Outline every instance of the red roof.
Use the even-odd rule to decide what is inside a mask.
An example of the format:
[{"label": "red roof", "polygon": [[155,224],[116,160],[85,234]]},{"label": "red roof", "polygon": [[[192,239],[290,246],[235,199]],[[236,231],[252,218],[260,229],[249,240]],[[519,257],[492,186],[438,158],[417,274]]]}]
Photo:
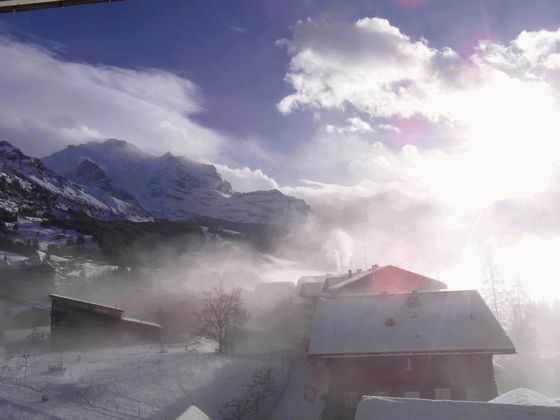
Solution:
[{"label": "red roof", "polygon": [[412,272],[402,268],[390,265],[379,267],[373,267],[369,270],[358,272],[351,276],[345,279],[340,277],[329,279],[325,282],[325,286],[323,290],[327,292],[337,292],[360,284],[362,288],[367,282],[370,289],[368,292],[373,294],[392,293],[407,293],[416,290],[439,290],[447,288],[446,284],[437,280]]}]

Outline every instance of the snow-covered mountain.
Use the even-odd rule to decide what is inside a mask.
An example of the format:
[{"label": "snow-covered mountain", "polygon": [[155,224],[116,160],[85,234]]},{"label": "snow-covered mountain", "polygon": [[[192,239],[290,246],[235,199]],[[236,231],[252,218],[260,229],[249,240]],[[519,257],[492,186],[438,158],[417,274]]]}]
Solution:
[{"label": "snow-covered mountain", "polygon": [[150,214],[138,206],[118,198],[103,189],[93,186],[86,186],[80,185],[56,174],[44,166],[40,160],[27,156],[8,142],[0,141],[0,208],[12,212],[23,210],[30,210],[53,214],[70,212],[84,214],[92,217],[106,219],[126,219],[136,221],[151,220]]},{"label": "snow-covered mountain", "polygon": [[222,178],[214,166],[193,161],[188,158],[167,153],[161,156],[154,156],[146,153],[126,141],[111,139],[102,143],[94,142],[68,147],[43,159],[43,163],[58,174],[83,185],[103,191],[112,196],[141,207],[157,218],[182,219],[194,216],[202,216],[242,223],[291,224],[303,220],[310,209],[304,201],[287,196],[276,190],[245,193],[236,193],[227,181]]}]

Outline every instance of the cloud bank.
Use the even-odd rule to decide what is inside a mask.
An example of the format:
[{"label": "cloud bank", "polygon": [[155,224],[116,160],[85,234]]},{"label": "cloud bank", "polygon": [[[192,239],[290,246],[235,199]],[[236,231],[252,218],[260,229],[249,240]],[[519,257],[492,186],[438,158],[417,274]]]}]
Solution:
[{"label": "cloud bank", "polygon": [[129,140],[149,152],[162,153],[169,151],[178,154],[186,154],[192,157],[210,159],[214,158],[224,140],[220,134],[193,121],[192,116],[204,109],[198,87],[190,81],[171,73],[156,69],[128,69],[68,61],[50,49],[37,45],[25,44],[2,35],[0,39],[0,56],[2,60],[2,70],[0,74],[0,108],[0,129],[6,139],[17,143],[27,152],[34,155],[42,155],[58,150],[64,145],[111,138],[119,138]]},{"label": "cloud bank", "polygon": [[[427,39],[413,39],[385,19],[365,17],[354,22],[302,21],[295,25],[291,38],[278,41],[291,60],[284,79],[293,92],[278,101],[277,108],[289,120],[291,114],[309,110],[316,127],[314,137],[301,140],[294,150],[272,150],[259,141],[235,141],[194,121],[193,116],[204,111],[203,93],[190,80],[158,69],[127,69],[73,62],[44,47],[18,42],[5,36],[0,39],[0,55],[4,60],[0,79],[0,133],[34,156],[58,150],[62,145],[112,137],[125,139],[152,153],[170,151],[211,162],[228,162],[216,167],[237,191],[276,188],[305,199],[313,207],[313,219],[296,236],[317,241],[317,249],[341,269],[373,263],[390,263],[458,280],[455,285],[471,286],[489,249],[510,274],[528,273],[531,265],[545,266],[549,275],[560,275],[549,252],[559,240],[560,226],[556,220],[560,151],[560,116],[558,100],[560,85],[560,31],[524,31],[509,43],[481,40],[468,53],[433,47]],[[267,174],[280,172],[287,185],[282,186]],[[538,260],[519,255],[531,249],[542,257]]]},{"label": "cloud bank", "polygon": [[[479,41],[470,55],[464,56],[448,48],[436,49],[425,39],[412,39],[383,18],[363,18],[355,22],[301,21],[295,26],[292,38],[279,41],[291,58],[285,80],[294,90],[277,103],[278,110],[287,115],[304,110],[312,111],[317,125],[316,137],[299,147],[297,156],[313,156],[314,165],[301,159],[293,165],[302,178],[314,180],[285,190],[303,198],[373,252],[375,261],[398,263],[459,279],[454,285],[476,285],[475,276],[480,279],[486,252],[492,252],[510,275],[530,272],[519,265],[519,249],[529,249],[523,244],[532,243],[539,255],[550,255],[551,238],[558,238],[557,223],[551,221],[559,184],[560,138],[559,78],[560,60],[560,30],[524,32],[507,44],[486,40]],[[358,246],[354,246],[352,261],[356,265],[362,258]],[[551,259],[546,265],[548,273],[560,274]],[[537,262],[528,255],[525,259],[528,268],[533,263],[543,264],[542,258]]]}]

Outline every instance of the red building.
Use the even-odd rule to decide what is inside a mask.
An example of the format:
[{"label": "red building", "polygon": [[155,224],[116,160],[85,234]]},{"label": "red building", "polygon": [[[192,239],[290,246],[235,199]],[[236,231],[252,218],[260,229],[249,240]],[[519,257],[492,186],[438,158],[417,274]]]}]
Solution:
[{"label": "red building", "polygon": [[142,342],[161,342],[162,327],[154,323],[124,317],[124,310],[119,308],[67,297],[51,294],[51,344],[55,347],[72,347],[128,344]]},{"label": "red building", "polygon": [[480,296],[477,291],[462,291],[442,292],[437,291],[419,293],[341,296],[319,299],[312,326],[308,355],[310,359],[326,360],[331,378],[322,420],[341,420],[353,418],[356,405],[363,395],[373,395],[433,399],[488,401],[497,395],[492,362],[492,355],[516,353],[513,344]]},{"label": "red building", "polygon": [[392,265],[380,266],[374,265],[371,269],[363,271],[358,271],[353,274],[350,270],[348,275],[328,278],[324,283],[322,291],[328,295],[337,296],[356,294],[408,293],[413,291],[434,290],[439,290],[447,288],[446,284],[437,280]]}]

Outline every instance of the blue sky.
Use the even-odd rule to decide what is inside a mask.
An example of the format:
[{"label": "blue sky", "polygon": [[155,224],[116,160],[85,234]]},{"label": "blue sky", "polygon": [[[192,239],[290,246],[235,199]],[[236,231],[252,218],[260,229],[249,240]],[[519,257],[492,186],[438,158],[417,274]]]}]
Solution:
[{"label": "blue sky", "polygon": [[490,255],[509,277],[530,277],[535,267],[542,267],[542,279],[560,271],[554,260],[560,241],[560,155],[560,2],[554,0],[436,0],[334,1],[262,0],[240,1],[130,0],[120,2],[6,15],[0,15],[0,136],[36,156],[43,156],[70,144],[113,137],[125,139],[154,154],[168,151],[215,164],[238,191],[278,188],[310,203],[316,219],[302,235],[325,234],[325,252],[335,255],[341,266],[363,260],[364,246],[376,262],[403,265],[429,274],[453,277],[459,286],[478,276]]},{"label": "blue sky", "polygon": [[300,19],[353,21],[365,16],[386,18],[404,33],[416,38],[424,37],[436,48],[450,47],[459,50],[479,37],[489,35],[499,40],[510,40],[522,30],[541,29],[556,29],[560,20],[560,5],[557,1],[489,0],[466,1],[450,0],[427,0],[406,8],[406,1],[389,0],[381,1],[348,0],[344,1],[317,1],[285,0],[279,1],[129,0],[121,3],[92,5],[0,16],[0,23],[5,32],[22,40],[49,45],[53,43],[61,49],[61,57],[68,60],[130,68],[155,68],[167,70],[188,78],[200,87],[205,111],[194,117],[202,124],[238,136],[255,136],[268,147],[276,150],[289,151],[312,135],[315,123],[308,113],[295,113],[288,116],[278,114],[275,104],[292,90],[283,80],[290,60],[284,49],[276,46],[276,40],[291,37],[291,28]]}]

